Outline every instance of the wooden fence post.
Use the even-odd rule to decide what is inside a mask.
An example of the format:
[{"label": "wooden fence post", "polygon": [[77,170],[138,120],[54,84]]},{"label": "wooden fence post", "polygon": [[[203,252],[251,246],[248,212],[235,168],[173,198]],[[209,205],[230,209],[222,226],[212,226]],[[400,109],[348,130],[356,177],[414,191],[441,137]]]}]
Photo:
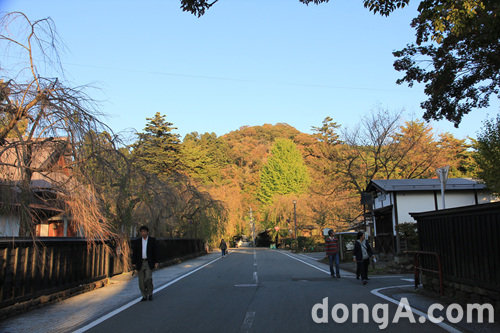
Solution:
[{"label": "wooden fence post", "polygon": [[16,247],[14,250],[14,257],[13,268],[12,287],[12,298],[14,298],[17,296],[16,293],[16,285],[18,269],[19,253],[19,247]]},{"label": "wooden fence post", "polygon": [[[2,260],[0,270],[1,275],[2,273],[3,279],[5,279],[5,278],[7,274],[7,261],[9,248],[4,248],[2,252]],[[4,282],[0,284],[0,301],[3,301],[5,297],[5,290],[6,286],[5,281],[2,281]]]}]

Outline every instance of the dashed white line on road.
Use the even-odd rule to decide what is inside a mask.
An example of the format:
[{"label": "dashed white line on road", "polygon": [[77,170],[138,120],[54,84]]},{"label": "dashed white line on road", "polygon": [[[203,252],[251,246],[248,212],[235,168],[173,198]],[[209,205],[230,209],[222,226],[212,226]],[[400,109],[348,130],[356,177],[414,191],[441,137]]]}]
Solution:
[{"label": "dashed white line on road", "polygon": [[253,324],[253,323],[255,316],[255,312],[247,312],[245,318],[241,327],[240,332],[243,333],[249,332]]},{"label": "dashed white line on road", "polygon": [[255,284],[258,284],[258,275],[256,271],[253,273],[253,278],[255,282]]},{"label": "dashed white line on road", "polygon": [[256,250],[254,246],[253,251],[254,262],[253,264],[254,268],[253,277],[255,284],[258,285],[257,265],[257,259]]}]

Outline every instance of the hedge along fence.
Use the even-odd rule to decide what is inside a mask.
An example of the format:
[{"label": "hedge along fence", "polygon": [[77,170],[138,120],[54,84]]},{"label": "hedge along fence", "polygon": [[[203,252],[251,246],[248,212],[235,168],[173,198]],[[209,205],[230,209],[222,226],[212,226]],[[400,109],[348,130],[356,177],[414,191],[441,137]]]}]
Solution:
[{"label": "hedge along fence", "polygon": [[[0,239],[0,309],[42,296],[51,294],[80,286],[122,273],[127,270],[127,263],[120,251],[112,242],[108,242],[110,252],[102,242],[94,242],[89,250],[87,240],[79,238],[39,238],[35,244],[32,240],[11,239]],[[157,241],[158,261],[164,262],[190,255],[197,255],[205,252],[204,241],[197,239],[159,239]]]}]

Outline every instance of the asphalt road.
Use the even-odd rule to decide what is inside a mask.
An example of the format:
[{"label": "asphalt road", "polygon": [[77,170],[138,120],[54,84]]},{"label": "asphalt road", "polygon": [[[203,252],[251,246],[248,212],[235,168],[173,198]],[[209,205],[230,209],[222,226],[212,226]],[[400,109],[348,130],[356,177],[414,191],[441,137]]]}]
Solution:
[{"label": "asphalt road", "polygon": [[[383,315],[383,310],[372,316],[373,306],[378,303],[387,304],[387,332],[443,332],[442,328],[428,321],[424,323],[418,323],[419,316],[415,316],[417,323],[410,323],[407,318],[403,318],[397,323],[391,323],[398,307],[394,304],[372,294],[371,290],[388,286],[409,284],[399,277],[385,278],[372,278],[365,287],[350,274],[346,274],[340,279],[332,279],[325,271],[325,265],[315,265],[307,260],[287,252],[264,249],[245,248],[231,251],[228,256],[216,261],[155,293],[153,302],[140,302],[112,316],[88,330],[88,332],[282,332],[367,332],[378,331],[383,320],[377,320]],[[336,303],[345,303],[349,315],[343,323],[335,322],[330,312]],[[354,318],[352,308],[352,303],[365,303],[369,308],[368,322],[363,324],[363,317],[360,310],[358,321],[353,323]],[[328,321],[327,323],[316,323],[312,318],[313,307],[328,297],[328,309],[325,314],[320,310],[316,312],[318,317]],[[340,309],[336,314],[342,318],[343,313]]]}]

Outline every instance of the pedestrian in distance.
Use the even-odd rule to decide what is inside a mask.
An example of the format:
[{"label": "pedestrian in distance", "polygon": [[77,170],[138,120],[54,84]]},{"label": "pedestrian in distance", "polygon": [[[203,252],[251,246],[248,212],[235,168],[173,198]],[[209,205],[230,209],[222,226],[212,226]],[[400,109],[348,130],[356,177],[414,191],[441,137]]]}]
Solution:
[{"label": "pedestrian in distance", "polygon": [[364,232],[360,231],[357,235],[357,240],[355,243],[353,255],[353,259],[357,264],[357,272],[359,271],[362,281],[363,285],[366,285],[368,281],[368,273],[369,259],[373,256],[373,252],[371,247],[367,241],[366,241]]},{"label": "pedestrian in distance", "polygon": [[[328,232],[328,236],[325,240],[325,247],[326,255],[328,256],[329,260],[329,265],[330,269],[331,277],[335,277],[340,278],[339,262],[338,243],[337,239],[335,238],[333,230],[330,229]],[[333,265],[335,262],[335,271]]]},{"label": "pedestrian in distance", "polygon": [[222,256],[225,256],[227,248],[227,245],[225,241],[223,240],[225,239],[221,239],[221,241],[219,247],[221,250]]},{"label": "pedestrian in distance", "polygon": [[142,302],[147,300],[152,301],[153,297],[153,284],[152,275],[153,269],[158,268],[156,242],[155,238],[149,236],[149,230],[147,226],[141,226],[139,230],[141,237],[133,242],[133,267],[138,273],[139,286],[142,296]]}]

